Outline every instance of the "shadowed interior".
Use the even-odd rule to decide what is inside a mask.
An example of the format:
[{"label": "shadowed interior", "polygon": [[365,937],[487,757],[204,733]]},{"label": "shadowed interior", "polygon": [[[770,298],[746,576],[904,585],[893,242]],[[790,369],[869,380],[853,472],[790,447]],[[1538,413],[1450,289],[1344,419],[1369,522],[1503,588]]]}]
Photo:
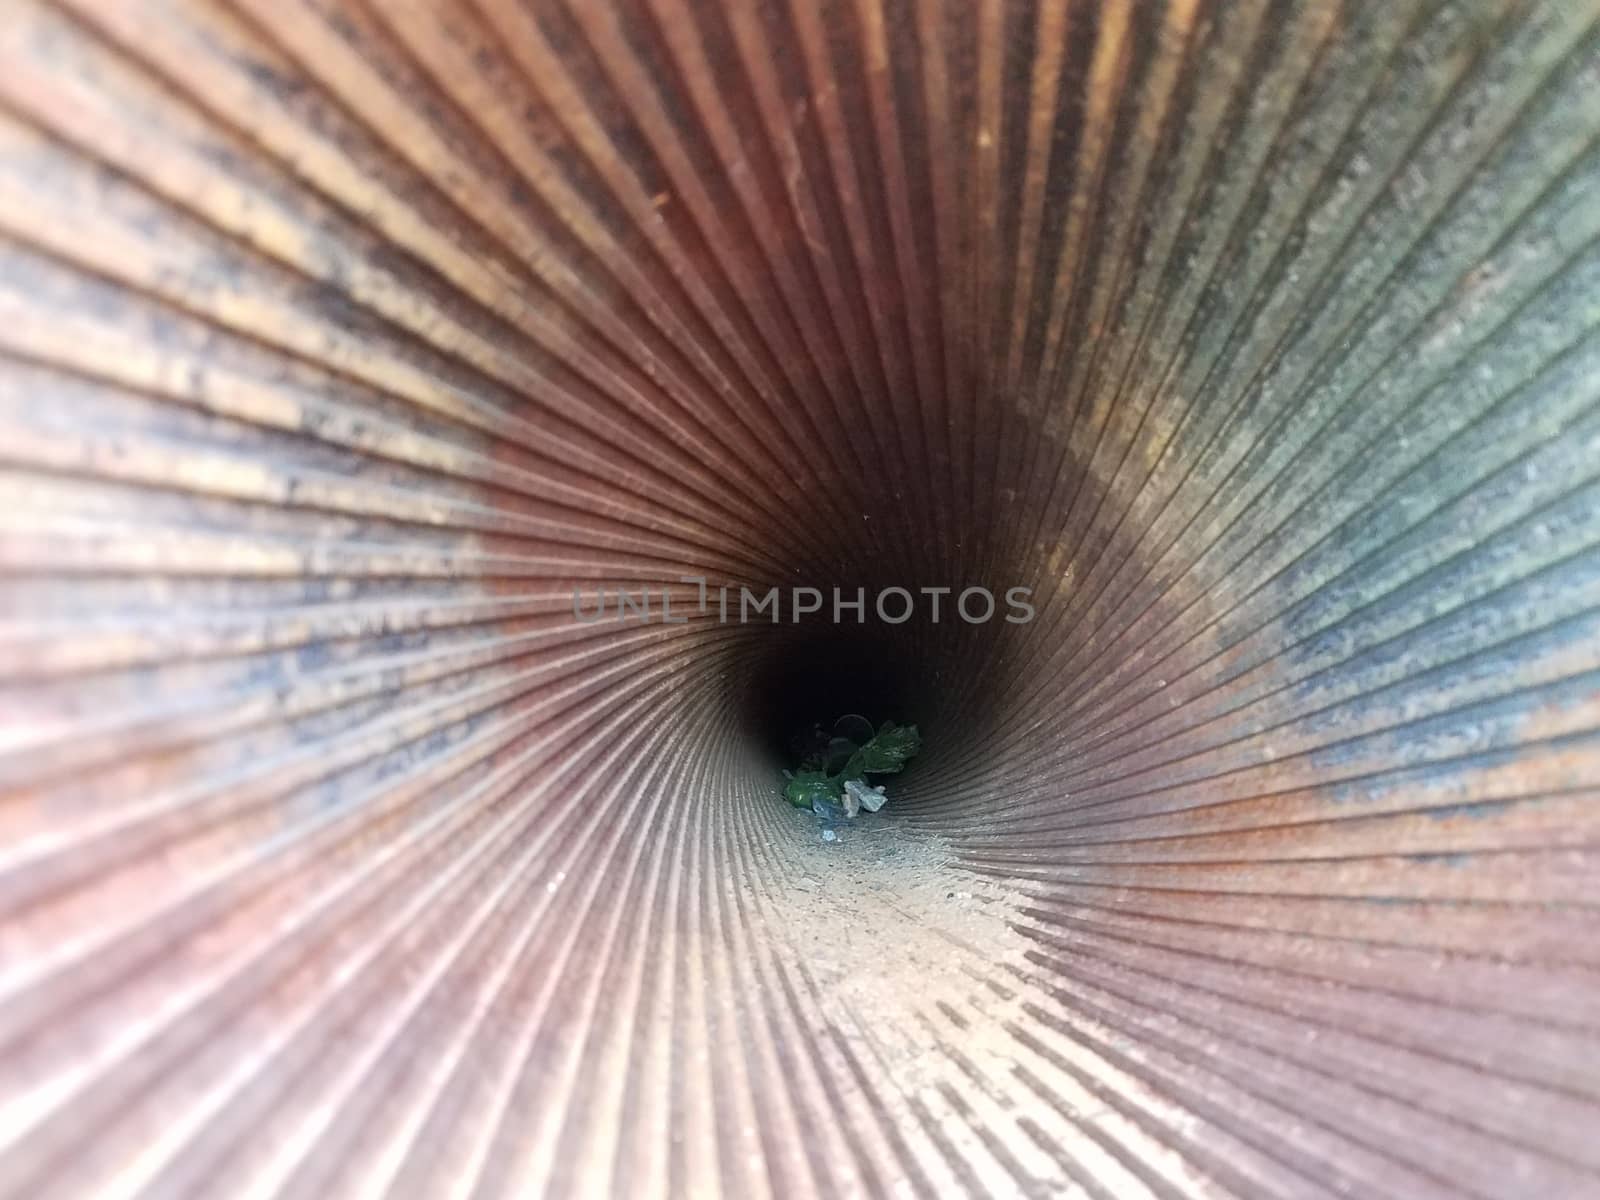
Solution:
[{"label": "shadowed interior", "polygon": [[[1575,1197],[1600,1195],[1600,107],[1600,3],[881,0],[8,0],[0,27],[0,1196],[598,1196]],[[927,748],[834,845],[780,797],[788,733],[851,710],[920,724]],[[870,599],[886,587],[988,587],[1001,601],[992,621],[879,621]],[[865,592],[865,621],[788,620],[792,587]],[[716,588],[783,589],[784,619],[718,620]],[[573,595],[652,593],[651,619],[576,620]],[[1011,587],[1030,589],[1034,619],[1003,621]]]}]

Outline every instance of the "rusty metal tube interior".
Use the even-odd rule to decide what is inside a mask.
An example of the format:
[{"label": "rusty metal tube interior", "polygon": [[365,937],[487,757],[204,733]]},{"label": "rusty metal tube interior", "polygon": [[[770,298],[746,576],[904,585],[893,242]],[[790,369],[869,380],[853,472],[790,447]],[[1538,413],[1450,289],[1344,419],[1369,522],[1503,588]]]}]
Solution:
[{"label": "rusty metal tube interior", "polygon": [[[1600,1190],[1600,7],[1588,0],[6,0],[0,20],[0,1197],[342,1197],[1594,1197]],[[925,749],[834,842],[782,796],[791,727],[848,710],[920,725]],[[1032,619],[968,621],[955,605],[967,588],[1028,596]],[[585,613],[625,591],[650,609]],[[736,611],[776,587],[781,615]],[[797,620],[794,588],[825,598]]]}]

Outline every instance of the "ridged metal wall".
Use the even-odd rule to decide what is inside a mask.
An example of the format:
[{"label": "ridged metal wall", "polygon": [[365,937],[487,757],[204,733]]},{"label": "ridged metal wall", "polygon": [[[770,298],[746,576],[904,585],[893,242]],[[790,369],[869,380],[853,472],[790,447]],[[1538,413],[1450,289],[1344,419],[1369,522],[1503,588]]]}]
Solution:
[{"label": "ridged metal wall", "polygon": [[[1123,1196],[1583,1197],[1600,1195],[1600,15],[1597,3],[991,0],[3,0],[0,49],[0,1196]],[[884,812],[830,847],[780,799],[772,713],[852,678],[919,722],[929,743]],[[1031,586],[1031,624],[738,625],[695,610],[693,575],[723,586]],[[669,587],[686,623],[574,621],[573,591]]]}]

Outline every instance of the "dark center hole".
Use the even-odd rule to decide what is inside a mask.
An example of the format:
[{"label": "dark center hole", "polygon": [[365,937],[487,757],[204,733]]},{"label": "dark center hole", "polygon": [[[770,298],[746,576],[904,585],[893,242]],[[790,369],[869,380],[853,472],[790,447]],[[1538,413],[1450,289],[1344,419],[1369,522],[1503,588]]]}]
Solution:
[{"label": "dark center hole", "polygon": [[915,671],[900,638],[883,638],[881,628],[846,626],[799,627],[775,637],[780,639],[756,669],[751,679],[750,732],[776,766],[795,766],[794,741],[820,723],[827,730],[838,717],[854,712],[866,717],[875,727],[890,719],[905,724],[928,719],[923,706],[916,703]]}]

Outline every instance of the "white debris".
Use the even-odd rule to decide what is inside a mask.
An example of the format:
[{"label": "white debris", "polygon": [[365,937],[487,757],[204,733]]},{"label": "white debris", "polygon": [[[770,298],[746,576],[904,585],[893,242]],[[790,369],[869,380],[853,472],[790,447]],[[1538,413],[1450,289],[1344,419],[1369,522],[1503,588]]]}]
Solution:
[{"label": "white debris", "polygon": [[844,795],[847,812],[852,818],[860,807],[870,812],[878,812],[886,802],[885,788],[881,785],[871,788],[863,780],[849,780],[844,785]]}]

